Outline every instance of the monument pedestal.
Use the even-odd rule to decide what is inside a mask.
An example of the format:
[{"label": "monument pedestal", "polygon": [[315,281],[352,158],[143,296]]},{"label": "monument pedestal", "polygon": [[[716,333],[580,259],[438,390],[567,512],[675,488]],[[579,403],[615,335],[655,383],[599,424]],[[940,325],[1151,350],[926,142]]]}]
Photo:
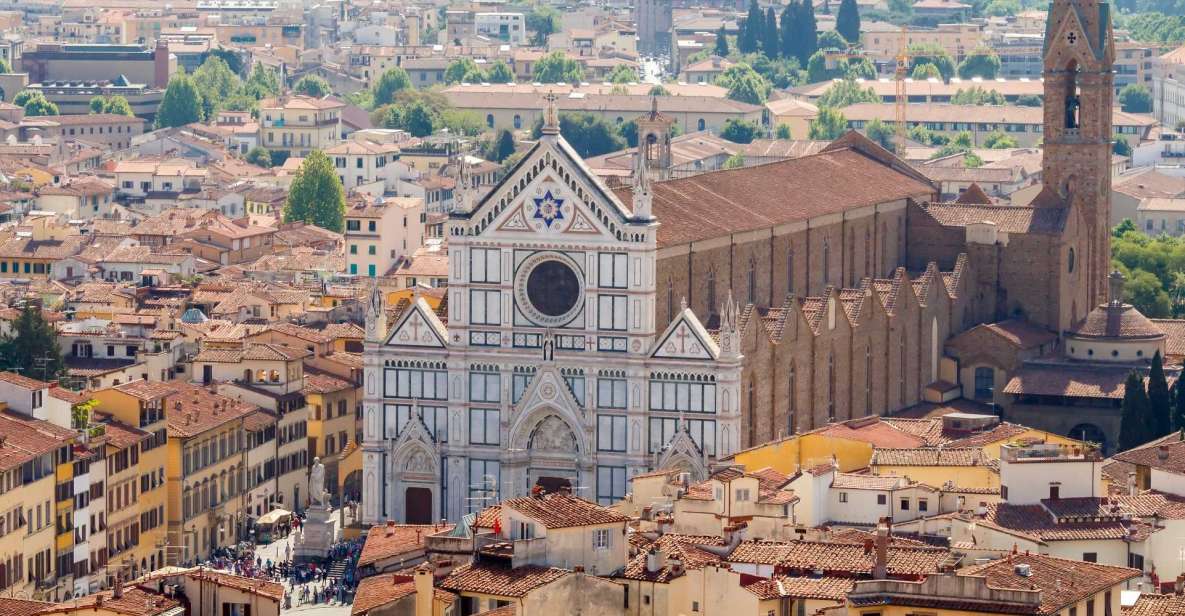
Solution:
[{"label": "monument pedestal", "polygon": [[306,510],[306,516],[302,523],[298,536],[294,542],[293,559],[296,564],[300,564],[323,559],[328,557],[330,549],[337,539],[337,520],[329,506],[313,505]]}]

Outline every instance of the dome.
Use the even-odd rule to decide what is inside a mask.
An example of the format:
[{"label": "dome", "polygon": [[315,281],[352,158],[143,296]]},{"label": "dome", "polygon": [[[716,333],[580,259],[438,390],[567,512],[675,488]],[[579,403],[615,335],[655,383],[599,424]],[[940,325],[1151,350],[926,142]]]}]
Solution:
[{"label": "dome", "polygon": [[208,320],[202,311],[196,308],[188,308],[183,314],[181,318],[182,322],[190,324],[196,324],[204,322]]},{"label": "dome", "polygon": [[1163,330],[1130,304],[1122,303],[1124,276],[1119,272],[1114,272],[1109,276],[1110,301],[1098,306],[1066,333],[1065,352],[1070,358],[1091,361],[1118,362],[1145,361],[1151,359],[1156,352],[1164,352],[1166,336]]}]

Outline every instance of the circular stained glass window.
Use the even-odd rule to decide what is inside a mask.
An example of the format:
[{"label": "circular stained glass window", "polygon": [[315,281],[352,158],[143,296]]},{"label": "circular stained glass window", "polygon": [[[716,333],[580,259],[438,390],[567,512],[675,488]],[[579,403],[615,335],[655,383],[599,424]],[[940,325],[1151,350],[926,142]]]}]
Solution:
[{"label": "circular stained glass window", "polygon": [[520,266],[516,284],[518,303],[528,317],[537,324],[547,326],[558,326],[566,324],[574,318],[581,308],[584,290],[582,278],[575,264],[561,253],[545,252],[533,255]]},{"label": "circular stained glass window", "polygon": [[527,296],[533,308],[545,316],[558,317],[565,315],[575,307],[581,292],[579,280],[575,272],[565,263],[555,260],[542,262],[532,269],[527,278]]}]

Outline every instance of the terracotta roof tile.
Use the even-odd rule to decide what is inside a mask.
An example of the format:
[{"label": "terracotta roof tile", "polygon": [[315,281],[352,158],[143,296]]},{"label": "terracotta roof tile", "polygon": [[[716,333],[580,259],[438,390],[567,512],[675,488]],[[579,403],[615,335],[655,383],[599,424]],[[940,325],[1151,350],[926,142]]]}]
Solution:
[{"label": "terracotta roof tile", "polygon": [[1124,395],[1124,385],[1130,369],[1122,368],[1091,368],[1066,366],[1048,367],[1026,366],[1018,370],[1004,388],[1003,393],[1111,399],[1122,399]]},{"label": "terracotta roof tile", "polygon": [[305,373],[305,385],[302,391],[305,393],[311,393],[322,394],[335,392],[353,388],[354,385],[344,380],[331,375],[317,372],[309,371]]},{"label": "terracotta roof tile", "polygon": [[454,525],[419,525],[398,524],[390,526],[376,525],[370,529],[358,561],[358,567],[370,565],[378,561],[423,550],[427,536],[452,530]]},{"label": "terracotta roof tile", "polygon": [[216,393],[202,387],[186,383],[175,382],[177,390],[166,397],[165,404],[168,431],[171,438],[179,437],[184,438],[195,436],[223,424],[240,419],[256,411],[258,407]]},{"label": "terracotta roof tile", "polygon": [[853,589],[855,582],[853,578],[833,577],[825,577],[817,578],[811,577],[779,576],[774,578],[757,582],[744,587],[746,591],[756,596],[761,600],[784,598],[821,599],[842,602],[848,593]]},{"label": "terracotta roof tile", "polygon": [[836,473],[830,487],[837,489],[891,490],[902,486],[906,482],[903,477],[848,473]]},{"label": "terracotta roof tile", "polygon": [[901,449],[884,449],[878,448],[874,450],[870,464],[876,466],[978,466],[985,465],[981,450],[977,448],[923,448]]},{"label": "terracotta roof tile", "polygon": [[1095,308],[1069,332],[1073,337],[1099,339],[1121,338],[1126,339],[1153,339],[1165,337],[1164,331],[1129,304],[1114,305],[1106,304]]},{"label": "terracotta roof tile", "polygon": [[506,500],[502,503],[503,509],[511,509],[536,520],[548,528],[562,528],[627,522],[630,518],[614,510],[573,496],[558,493],[546,495],[540,498],[534,497],[524,497]]},{"label": "terracotta roof tile", "polygon": [[0,471],[12,469],[36,457],[49,453],[66,444],[75,436],[74,432],[45,421],[31,418],[11,411],[0,411]]},{"label": "terracotta roof tile", "polygon": [[[723,560],[719,555],[701,548],[701,546],[723,546],[725,543],[722,537],[666,533],[648,545],[627,564],[623,576],[628,579],[643,580],[665,583],[677,577],[676,572],[670,565],[669,561],[673,558],[680,559],[684,569],[699,569],[709,564],[719,563]],[[650,549],[658,550],[664,559],[658,571],[648,571],[647,566],[647,554]]]},{"label": "terracotta roof tile", "polygon": [[[788,571],[810,575],[817,571],[822,571],[824,575],[846,575],[871,573],[873,564],[873,554],[866,552],[864,546],[858,544],[815,541],[770,542],[765,541],[747,541],[741,543],[726,560],[730,562],[743,562],[775,565]],[[940,563],[947,558],[949,552],[943,548],[891,546],[888,552],[888,571],[895,575],[923,575],[936,572]]]},{"label": "terracotta roof tile", "polygon": [[[807,156],[745,168],[711,172],[690,177],[655,183],[653,187],[653,208],[655,216],[663,222],[658,231],[658,245],[673,245],[783,224],[910,197],[926,199],[934,194],[934,188],[913,175],[892,168],[852,147],[842,147]],[[631,188],[625,187],[614,190],[623,203],[632,203]]]},{"label": "terracotta roof tile", "polygon": [[4,371],[0,373],[0,381],[15,385],[27,390],[38,390],[47,389],[51,387],[50,383],[23,376],[12,372]]},{"label": "terracotta roof tile", "polygon": [[116,599],[111,590],[104,591],[59,603],[43,611],[43,614],[84,612],[88,610],[98,611],[97,603],[101,600],[103,610],[124,616],[155,616],[173,611],[183,605],[175,599],[143,590],[137,587],[125,587],[122,597]]},{"label": "terracotta roof tile", "polygon": [[563,569],[530,565],[512,568],[470,563],[457,568],[448,576],[439,582],[439,587],[449,591],[478,593],[506,597],[523,597],[533,590],[555,581],[570,573]]},{"label": "terracotta roof tile", "polygon": [[1141,593],[1133,605],[1123,607],[1121,612],[1122,616],[1185,616],[1185,597],[1178,595],[1167,595],[1147,593]]},{"label": "terracotta roof tile", "polygon": [[44,602],[19,599],[4,598],[0,597],[0,614],[7,616],[32,616],[52,606],[52,604]]},{"label": "terracotta roof tile", "polygon": [[399,583],[393,582],[392,576],[388,574],[366,577],[360,581],[356,590],[351,614],[355,616],[361,616],[373,609],[385,606],[399,599],[415,594],[415,582],[407,581]]},{"label": "terracotta roof tile", "polygon": [[1050,234],[1060,232],[1065,224],[1065,208],[1041,208],[995,205],[970,205],[954,203],[929,203],[921,207],[922,212],[928,215],[941,226],[961,227],[986,221],[995,223],[999,231],[1010,233],[1031,233]]},{"label": "terracotta roof tile", "polygon": [[1137,465],[1185,475],[1185,441],[1175,440],[1165,443],[1161,443],[1157,445],[1137,448],[1118,453],[1113,458],[1117,460]]},{"label": "terracotta roof tile", "polygon": [[[1041,614],[1051,614],[1128,580],[1142,576],[1139,570],[1123,567],[1118,567],[1035,554],[1018,554],[990,563],[963,568],[959,571],[960,575],[984,576],[989,586],[1002,589],[1017,589],[1026,590],[1035,587],[1041,590]],[[1022,575],[1016,571],[1016,564],[1029,564],[1029,575]]]}]

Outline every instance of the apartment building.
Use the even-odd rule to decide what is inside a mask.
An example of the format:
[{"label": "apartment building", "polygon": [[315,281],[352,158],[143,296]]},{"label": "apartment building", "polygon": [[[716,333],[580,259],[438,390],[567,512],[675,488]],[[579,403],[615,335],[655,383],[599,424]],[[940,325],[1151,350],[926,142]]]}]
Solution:
[{"label": "apartment building", "polygon": [[363,275],[372,278],[389,274],[402,257],[413,254],[423,243],[426,216],[424,200],[418,198],[392,197],[376,203],[362,202],[347,210],[345,235],[347,272],[352,275]]},{"label": "apartment building", "polygon": [[308,413],[304,393],[304,359],[311,355],[307,350],[288,347],[279,344],[245,342],[238,348],[204,348],[194,357],[192,377],[206,383],[216,383],[219,393],[271,412],[276,418],[274,501],[287,509],[301,509],[306,505],[308,468],[310,461],[307,442],[308,430]]},{"label": "apartment building", "polygon": [[[21,593],[31,597],[35,593],[52,594],[57,586],[55,493],[57,482],[55,470],[58,462],[69,458],[74,433],[70,430],[10,411],[0,411],[0,595],[9,596]],[[73,568],[71,563],[69,571],[59,572],[68,576]]]},{"label": "apartment building", "polygon": [[[908,45],[932,45],[940,47],[949,54],[956,63],[962,60],[965,55],[984,44],[985,39],[982,26],[978,24],[960,23],[945,23],[933,28],[911,27],[904,32],[904,42]],[[874,62],[881,63],[895,62],[903,40],[903,36],[899,28],[890,24],[876,23],[870,25],[861,35],[863,46]]]},{"label": "apartment building", "polygon": [[301,94],[287,97],[260,100],[261,135],[261,145],[270,150],[286,151],[290,156],[303,157],[315,150],[325,150],[340,142],[342,135],[341,116],[346,104],[328,99],[318,99]]},{"label": "apartment building", "polygon": [[184,192],[198,192],[207,175],[207,170],[198,168],[191,160],[179,159],[138,159],[122,160],[116,163],[113,170],[115,178],[117,195],[134,198],[144,198],[150,195],[175,197]]},{"label": "apartment building", "polygon": [[394,186],[398,179],[395,162],[399,155],[400,147],[393,143],[380,143],[354,138],[344,142],[326,149],[325,154],[330,157],[341,181],[347,192],[359,190],[378,196]]},{"label": "apartment building", "polygon": [[260,409],[244,417],[243,427],[246,435],[247,458],[246,462],[245,495],[246,512],[249,517],[257,518],[270,511],[278,504],[278,495],[275,488],[276,470],[276,456],[277,416],[265,410]]}]

